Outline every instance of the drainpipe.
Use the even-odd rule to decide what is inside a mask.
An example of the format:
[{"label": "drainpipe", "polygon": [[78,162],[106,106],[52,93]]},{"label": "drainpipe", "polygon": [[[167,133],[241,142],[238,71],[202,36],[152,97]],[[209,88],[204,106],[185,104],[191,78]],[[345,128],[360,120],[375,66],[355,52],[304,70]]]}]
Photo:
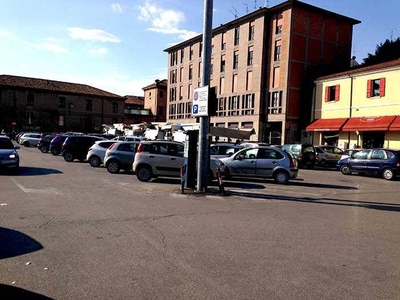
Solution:
[{"label": "drainpipe", "polygon": [[[352,116],[352,111],[353,93],[353,77],[350,73],[350,75],[348,75],[351,81],[350,92],[349,110],[349,118],[353,117]],[[348,146],[350,149],[350,132],[348,132]],[[357,133],[357,141],[356,143],[358,146],[359,142],[359,138]]]}]

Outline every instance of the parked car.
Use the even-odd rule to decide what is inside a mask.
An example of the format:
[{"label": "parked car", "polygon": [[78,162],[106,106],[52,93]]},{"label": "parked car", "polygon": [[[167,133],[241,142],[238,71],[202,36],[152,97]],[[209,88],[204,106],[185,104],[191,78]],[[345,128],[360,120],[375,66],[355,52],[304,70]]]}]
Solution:
[{"label": "parked car", "polygon": [[373,174],[378,176],[382,176],[385,180],[391,180],[400,174],[400,151],[398,150],[376,148],[372,149],[367,149],[361,150],[353,154],[349,157],[339,160],[337,164],[337,169],[341,171],[345,175],[349,175],[355,172],[361,175],[366,174]]},{"label": "parked car", "polygon": [[19,144],[23,145],[26,147],[34,146],[36,147],[42,136],[42,134],[40,133],[25,133],[19,137]]},{"label": "parked car", "polygon": [[50,145],[51,140],[58,134],[45,134],[47,135],[43,135],[41,139],[39,141],[37,145],[37,147],[42,153],[46,153],[49,151]]},{"label": "parked car", "polygon": [[14,146],[10,138],[4,135],[0,136],[0,169],[8,169],[13,170],[14,173],[17,173],[19,168],[19,156],[16,150],[21,148],[19,147],[21,146]]},{"label": "parked car", "polygon": [[307,168],[312,169],[315,167],[316,161],[316,151],[313,145],[305,144],[285,144],[281,146],[281,148],[289,153],[291,153],[296,159],[298,163],[298,167],[301,168]]},{"label": "parked car", "polygon": [[49,149],[52,155],[58,156],[61,152],[61,149],[64,142],[68,136],[69,135],[60,134],[62,135],[56,135],[51,141],[49,147]]},{"label": "parked car", "polygon": [[332,166],[334,167],[340,159],[344,151],[336,146],[325,145],[323,146],[314,146],[316,151],[316,163],[318,166],[325,167]]},{"label": "parked car", "polygon": [[105,154],[104,160],[104,164],[110,173],[118,173],[122,168],[126,173],[132,169],[132,165],[135,157],[136,150],[140,142],[133,141],[135,142],[117,142],[111,145],[107,150]]},{"label": "parked car", "polygon": [[107,140],[100,137],[89,136],[83,135],[72,135],[67,137],[62,145],[61,154],[66,162],[71,162],[75,159],[82,161],[84,161],[87,155],[89,149],[96,141],[103,140]]},{"label": "parked car", "polygon": [[221,160],[225,165],[225,178],[235,177],[248,178],[246,177],[273,178],[277,183],[286,184],[290,179],[298,177],[298,164],[293,155],[277,147],[265,146],[259,146],[261,147],[245,148],[231,156],[226,158],[221,158]]},{"label": "parked car", "polygon": [[104,158],[107,150],[111,145],[115,143],[115,141],[111,141],[107,140],[108,141],[97,141],[88,149],[88,153],[86,157],[86,159],[90,164],[93,167],[98,167],[104,163]]},{"label": "parked car", "polygon": [[214,157],[215,158],[228,157],[232,155],[243,148],[243,146],[241,145],[236,144],[232,143],[214,143],[210,145],[210,156]]},{"label": "parked car", "polygon": [[[160,176],[175,177],[180,177],[181,168],[185,161],[184,156],[184,147],[183,143],[174,141],[164,140],[149,140],[140,142],[136,152],[132,168],[139,180],[144,182],[148,181],[152,178]],[[211,158],[210,161],[210,168],[208,171],[208,179],[212,180],[217,178],[217,170],[220,169],[222,176],[224,171],[224,165],[219,159]]]}]

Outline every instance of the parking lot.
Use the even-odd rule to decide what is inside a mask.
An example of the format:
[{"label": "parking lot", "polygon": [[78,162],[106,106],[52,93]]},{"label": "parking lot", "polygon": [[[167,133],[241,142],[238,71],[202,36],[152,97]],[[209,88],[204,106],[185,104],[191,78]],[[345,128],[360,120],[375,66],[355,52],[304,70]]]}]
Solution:
[{"label": "parking lot", "polygon": [[61,156],[40,153],[39,149],[22,147],[19,151],[21,158],[21,167],[19,176],[0,174],[0,293],[11,292],[15,294],[25,292],[55,299],[334,299],[398,299],[400,295],[400,196],[400,180],[390,181],[368,176],[346,176],[337,171],[324,169],[300,170],[298,178],[285,185],[277,184],[272,180],[225,181],[226,197],[213,192],[200,195],[180,193],[180,179],[157,178],[147,183],[139,182],[134,174],[111,174],[104,168],[93,168],[89,164],[76,161],[67,164]]}]

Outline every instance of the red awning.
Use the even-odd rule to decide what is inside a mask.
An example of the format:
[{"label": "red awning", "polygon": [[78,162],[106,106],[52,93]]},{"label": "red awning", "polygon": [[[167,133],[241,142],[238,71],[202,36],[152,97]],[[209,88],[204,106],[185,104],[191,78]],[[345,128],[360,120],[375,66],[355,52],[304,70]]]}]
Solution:
[{"label": "red awning", "polygon": [[306,131],[340,131],[343,124],[349,119],[347,118],[338,118],[334,119],[319,119],[314,122],[308,126],[306,127]]},{"label": "red awning", "polygon": [[400,116],[397,116],[393,122],[391,124],[389,128],[389,131],[400,131]]},{"label": "red awning", "polygon": [[388,131],[391,124],[396,117],[397,116],[377,116],[373,117],[368,117],[350,118],[348,122],[343,126],[342,131]]}]

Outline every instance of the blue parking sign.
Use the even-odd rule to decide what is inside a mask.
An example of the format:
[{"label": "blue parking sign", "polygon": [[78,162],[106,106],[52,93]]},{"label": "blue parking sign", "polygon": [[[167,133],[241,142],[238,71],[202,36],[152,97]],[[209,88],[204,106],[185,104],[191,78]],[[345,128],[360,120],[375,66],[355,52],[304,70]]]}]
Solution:
[{"label": "blue parking sign", "polygon": [[193,105],[193,114],[197,114],[198,112],[198,104],[194,104],[196,105]]}]

